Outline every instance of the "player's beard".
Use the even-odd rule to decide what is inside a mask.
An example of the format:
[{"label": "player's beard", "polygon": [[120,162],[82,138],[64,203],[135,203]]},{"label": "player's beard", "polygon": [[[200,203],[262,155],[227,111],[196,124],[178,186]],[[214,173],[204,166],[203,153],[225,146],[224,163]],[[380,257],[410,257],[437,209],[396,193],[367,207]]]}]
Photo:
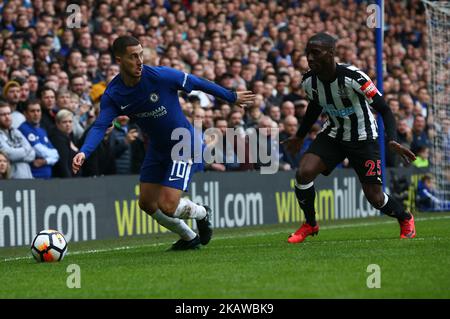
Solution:
[{"label": "player's beard", "polygon": [[131,78],[137,79],[141,78],[142,74],[142,68],[138,76],[136,69],[134,67],[132,71],[130,70],[126,70],[126,74]]}]

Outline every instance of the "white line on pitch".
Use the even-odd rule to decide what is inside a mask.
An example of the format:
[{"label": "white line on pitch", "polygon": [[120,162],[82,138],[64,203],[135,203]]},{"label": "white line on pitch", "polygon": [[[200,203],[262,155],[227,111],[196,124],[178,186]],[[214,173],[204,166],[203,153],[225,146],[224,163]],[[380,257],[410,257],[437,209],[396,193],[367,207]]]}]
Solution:
[{"label": "white line on pitch", "polygon": [[[68,252],[69,256],[76,255],[91,254],[107,252],[136,249],[146,247],[155,247],[169,244],[167,243],[154,243],[152,244],[147,244],[131,246],[124,246],[112,248],[99,249]],[[321,226],[321,229],[336,229],[360,227],[374,226],[379,225],[397,223],[396,219],[384,221],[367,223],[344,224],[340,225],[328,225]],[[234,235],[228,235],[215,237],[214,240],[225,240],[235,238],[240,238],[255,237],[269,235],[273,235],[282,233],[286,233],[286,231],[278,231],[266,232],[262,231],[257,233]],[[426,217],[416,218],[416,221],[450,219],[450,216],[436,216],[432,217]],[[2,261],[4,262],[15,261],[27,259],[31,259],[33,256],[24,256],[20,257],[7,258]],[[383,239],[374,239],[366,240],[360,239],[362,240],[344,241],[347,242],[363,242],[378,241]],[[319,243],[328,244],[333,243],[336,241],[324,241]],[[416,238],[413,240],[425,240],[425,238]],[[430,239],[441,239],[438,237],[434,237]],[[313,243],[318,245],[318,242]]]}]

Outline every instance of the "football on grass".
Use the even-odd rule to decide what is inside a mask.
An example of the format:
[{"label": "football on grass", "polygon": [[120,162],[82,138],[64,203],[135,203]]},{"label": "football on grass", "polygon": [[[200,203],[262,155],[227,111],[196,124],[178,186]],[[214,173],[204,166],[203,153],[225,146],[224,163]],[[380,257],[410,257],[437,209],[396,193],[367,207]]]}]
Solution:
[{"label": "football on grass", "polygon": [[31,246],[31,251],[34,258],[39,262],[47,262],[62,261],[67,251],[67,243],[62,233],[58,231],[54,230],[43,230],[37,234],[34,239]]}]

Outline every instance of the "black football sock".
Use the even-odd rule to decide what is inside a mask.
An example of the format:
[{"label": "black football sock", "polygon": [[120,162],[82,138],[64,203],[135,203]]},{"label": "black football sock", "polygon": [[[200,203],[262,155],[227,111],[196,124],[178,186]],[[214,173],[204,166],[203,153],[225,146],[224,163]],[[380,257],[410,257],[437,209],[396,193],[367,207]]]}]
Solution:
[{"label": "black football sock", "polygon": [[406,220],[411,218],[411,215],[407,212],[405,210],[399,202],[393,199],[393,198],[386,194],[384,194],[385,198],[385,202],[383,206],[379,209],[383,214],[396,218],[401,221]]},{"label": "black football sock", "polygon": [[306,222],[313,227],[316,226],[315,211],[314,205],[315,199],[315,190],[313,182],[305,185],[300,184],[300,185],[296,183],[295,188],[295,193],[299,204],[305,214]]}]

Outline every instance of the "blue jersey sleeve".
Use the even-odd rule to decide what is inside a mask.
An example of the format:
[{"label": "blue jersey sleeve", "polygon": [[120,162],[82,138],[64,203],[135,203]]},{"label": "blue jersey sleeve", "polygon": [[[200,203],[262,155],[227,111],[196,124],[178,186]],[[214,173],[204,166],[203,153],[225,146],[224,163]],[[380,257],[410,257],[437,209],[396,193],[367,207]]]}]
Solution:
[{"label": "blue jersey sleeve", "polygon": [[225,88],[208,80],[174,69],[164,67],[162,70],[161,75],[164,80],[174,85],[174,89],[187,91],[185,92],[189,93],[193,90],[199,90],[227,101],[227,102],[232,103],[236,102],[237,98],[236,92]]},{"label": "blue jersey sleeve", "polygon": [[105,93],[101,98],[100,107],[100,113],[89,132],[83,145],[80,150],[80,152],[83,152],[87,159],[91,154],[97,147],[103,139],[107,129],[111,124],[114,119],[119,115],[117,110],[113,102],[109,96]]}]

